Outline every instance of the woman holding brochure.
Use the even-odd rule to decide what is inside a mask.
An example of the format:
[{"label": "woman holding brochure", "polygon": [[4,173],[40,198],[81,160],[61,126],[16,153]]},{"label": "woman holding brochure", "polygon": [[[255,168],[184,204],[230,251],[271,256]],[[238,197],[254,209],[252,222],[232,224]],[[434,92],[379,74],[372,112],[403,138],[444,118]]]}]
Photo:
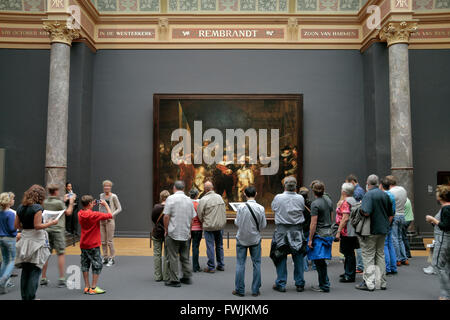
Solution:
[{"label": "woman holding brochure", "polygon": [[57,224],[58,220],[56,219],[46,223],[42,222],[43,207],[42,207],[46,194],[45,190],[42,186],[36,185],[32,185],[25,193],[21,204],[17,209],[17,213],[15,221],[15,229],[22,229],[22,235],[16,246],[16,267],[22,268],[21,279],[21,292],[22,300],[33,300],[35,299],[42,268],[50,254],[48,247],[48,236],[44,229]]}]

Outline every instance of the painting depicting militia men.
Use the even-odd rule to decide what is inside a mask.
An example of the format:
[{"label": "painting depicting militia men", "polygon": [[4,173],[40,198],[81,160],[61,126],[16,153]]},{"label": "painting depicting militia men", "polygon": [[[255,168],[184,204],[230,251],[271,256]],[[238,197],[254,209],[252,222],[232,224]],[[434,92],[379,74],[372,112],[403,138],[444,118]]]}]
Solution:
[{"label": "painting depicting militia men", "polygon": [[156,142],[159,146],[157,155],[158,163],[155,172],[157,191],[172,190],[174,181],[183,180],[187,191],[193,188],[198,190],[200,199],[205,193],[205,181],[211,181],[217,194],[221,195],[226,203],[245,201],[244,190],[249,186],[255,186],[257,193],[256,200],[270,211],[270,204],[273,196],[282,191],[282,180],[288,176],[295,176],[299,182],[302,178],[301,137],[301,101],[294,99],[259,98],[257,94],[244,99],[228,99],[223,96],[206,99],[191,99],[184,97],[180,99],[160,99],[158,112]]}]

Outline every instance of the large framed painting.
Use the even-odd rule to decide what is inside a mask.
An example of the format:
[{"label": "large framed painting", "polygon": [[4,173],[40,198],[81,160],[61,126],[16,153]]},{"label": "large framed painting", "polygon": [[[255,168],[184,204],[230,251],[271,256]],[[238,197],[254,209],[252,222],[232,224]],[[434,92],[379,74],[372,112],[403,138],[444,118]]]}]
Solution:
[{"label": "large framed painting", "polygon": [[154,178],[153,199],[155,204],[159,199],[159,193],[165,189],[172,192],[174,181],[184,180],[186,193],[192,188],[198,189],[201,197],[205,194],[204,183],[209,180],[214,184],[215,192],[221,195],[227,204],[227,210],[232,211],[230,203],[246,201],[243,194],[246,187],[253,185],[257,192],[256,200],[270,212],[271,203],[275,195],[283,191],[282,182],[286,176],[295,176],[300,187],[303,179],[303,141],[302,112],[303,96],[299,94],[277,95],[253,94],[254,95],[234,94],[225,95],[221,94],[154,94],[154,151],[153,174]]}]

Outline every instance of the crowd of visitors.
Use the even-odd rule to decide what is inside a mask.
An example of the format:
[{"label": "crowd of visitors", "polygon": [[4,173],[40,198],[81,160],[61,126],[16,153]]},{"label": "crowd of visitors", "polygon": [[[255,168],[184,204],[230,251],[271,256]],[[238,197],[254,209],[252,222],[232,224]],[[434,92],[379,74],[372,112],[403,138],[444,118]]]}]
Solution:
[{"label": "crowd of visitors", "polygon": [[[411,256],[407,236],[407,230],[413,218],[410,201],[406,195],[406,190],[398,185],[395,176],[387,176],[381,179],[373,174],[366,179],[366,191],[361,187],[354,175],[349,175],[341,187],[341,195],[334,211],[332,201],[322,181],[315,180],[309,185],[314,196],[314,201],[308,200],[309,188],[298,186],[295,178],[290,176],[283,180],[284,192],[275,196],[271,206],[274,213],[275,230],[272,239],[270,254],[275,266],[276,276],[273,289],[279,292],[286,292],[287,282],[287,256],[291,254],[294,267],[294,282],[296,291],[301,292],[305,290],[304,272],[309,270],[308,263],[312,262],[318,276],[318,285],[311,286],[311,290],[325,293],[331,291],[331,284],[328,276],[326,259],[330,261],[333,241],[339,243],[339,250],[344,258],[344,271],[339,281],[343,283],[356,283],[356,273],[363,273],[362,282],[355,285],[355,289],[368,291],[387,290],[387,275],[394,275],[398,273],[398,267],[409,264],[408,260]],[[223,255],[223,230],[226,220],[225,205],[221,196],[215,193],[213,184],[208,181],[205,185],[205,196],[197,200],[198,193],[196,189],[190,190],[193,212],[189,209],[182,210],[186,218],[195,215],[190,224],[185,226],[186,231],[190,226],[193,257],[192,262],[192,270],[196,272],[201,271],[198,261],[198,251],[202,230],[206,242],[208,261],[204,272],[212,273],[216,270],[224,270]],[[245,263],[248,250],[253,266],[252,296],[259,296],[261,284],[261,231],[267,224],[264,207],[255,202],[256,190],[252,185],[243,190],[246,201],[238,207],[234,222],[238,230],[236,236],[236,259],[235,286],[232,294],[241,297],[245,295]],[[441,299],[448,299],[449,277],[448,278],[449,258],[448,225],[450,214],[448,186],[439,186],[437,190],[438,201],[443,208],[436,217],[427,216],[427,221],[436,225],[436,237],[440,236],[440,241],[436,244],[440,249],[434,251],[433,263],[441,280]],[[183,281],[191,285],[190,273],[184,270],[188,267],[183,265],[183,277],[179,280],[174,276],[165,285],[179,287]],[[166,209],[157,209],[163,205],[162,201],[153,209],[167,214]],[[178,255],[184,264],[187,260],[186,253]],[[175,193],[183,194],[181,189],[175,189]],[[177,224],[177,220],[170,217],[170,221]],[[169,271],[174,269],[170,266],[172,259],[168,263]],[[157,282],[162,279],[155,274]],[[168,231],[169,223],[166,227],[166,236]],[[157,217],[154,212],[153,222]],[[175,185],[183,183],[178,180]],[[186,196],[183,200],[187,206]]]},{"label": "crowd of visitors", "polygon": [[[76,205],[77,195],[73,192],[72,185],[69,181],[65,187],[66,192],[62,198],[59,194],[60,185],[49,184],[46,191],[42,186],[33,185],[25,192],[22,200],[16,211],[11,208],[15,202],[15,195],[11,192],[0,193],[0,247],[1,251],[0,286],[0,293],[5,294],[14,286],[10,278],[17,275],[14,271],[14,267],[21,269],[20,286],[21,295],[23,300],[34,300],[39,285],[44,286],[48,285],[47,268],[52,251],[55,250],[58,257],[58,268],[59,272],[58,287],[66,287],[65,262],[66,230],[76,233],[76,228],[71,218],[67,224],[66,216],[70,218],[73,214]],[[110,267],[114,262],[114,248],[113,244],[114,226],[114,217],[122,210],[117,196],[111,192],[112,182],[107,180],[103,182],[104,192],[100,196],[100,200],[94,200],[93,196],[87,195],[81,197],[82,210],[77,213],[77,220],[81,228],[80,246],[81,252],[81,267],[86,285],[83,293],[90,294],[98,294],[106,292],[97,285],[98,278],[104,263]],[[50,213],[63,212],[58,218],[44,218],[46,212]],[[92,267],[93,276],[92,285],[89,281],[89,271]],[[100,253],[100,244],[104,250],[103,262]],[[95,205],[99,205],[99,212],[91,211]],[[113,223],[100,223],[106,220]]]},{"label": "crowd of visitors", "polygon": [[[315,199],[310,200],[308,188],[299,186],[292,175],[282,180],[284,191],[273,198],[272,205],[275,227],[269,252],[277,273],[272,289],[278,292],[286,292],[288,287],[287,256],[291,254],[294,267],[293,276],[296,292],[305,291],[304,273],[311,262],[318,275],[317,285],[312,285],[310,290],[326,293],[332,289],[327,269],[327,260],[331,260],[332,242],[339,242],[339,251],[343,255],[344,269],[339,281],[343,283],[355,283],[358,270],[363,273],[362,282],[355,285],[356,289],[370,291],[388,289],[387,275],[395,275],[401,266],[408,266],[411,255],[406,232],[414,216],[405,189],[398,185],[395,176],[379,177],[373,174],[366,179],[366,192],[360,187],[355,175],[348,176],[342,185],[335,209],[322,181],[314,180],[309,187]],[[175,287],[192,284],[192,272],[212,273],[225,270],[223,242],[223,233],[226,223],[226,205],[221,195],[215,193],[213,182],[207,181],[204,185],[204,195],[199,199],[199,189],[185,190],[184,181],[175,181],[172,196],[168,190],[161,191],[159,203],[154,206],[151,217],[153,223],[152,238],[154,246],[154,281],[164,281],[166,286]],[[65,234],[65,218],[73,214],[77,196],[69,187],[64,197],[59,197],[59,185],[47,185],[47,191],[39,185],[33,185],[26,191],[16,213],[12,208],[14,204],[14,193],[0,193],[0,245],[2,260],[0,271],[0,293],[6,293],[13,285],[10,279],[15,266],[21,269],[20,288],[22,300],[34,300],[39,284],[48,285],[47,266],[53,250],[57,253],[59,274],[58,287],[66,287],[64,270]],[[115,226],[114,219],[122,209],[117,195],[111,192],[113,182],[106,180],[98,201],[90,195],[82,196],[80,202],[82,207],[77,216],[81,230],[81,269],[85,283],[84,294],[104,294],[106,292],[98,286],[99,277],[104,265],[113,266],[115,256],[113,240]],[[238,204],[234,223],[237,228],[236,241],[236,265],[233,295],[245,296],[245,266],[248,251],[253,264],[252,296],[259,296],[261,285],[261,232],[267,225],[265,208],[256,202],[257,190],[253,185],[244,189],[245,202]],[[425,273],[436,273],[440,281],[440,299],[449,300],[450,293],[450,185],[439,185],[436,190],[436,198],[441,208],[435,216],[427,215],[425,220],[435,226],[435,242],[432,258],[432,271]],[[206,245],[207,265],[203,270],[199,262],[199,248],[203,237]],[[44,210],[64,212],[59,219],[44,219]],[[192,266],[189,258],[192,247]],[[92,282],[88,275],[92,269]],[[99,211],[92,211],[97,204]]]}]

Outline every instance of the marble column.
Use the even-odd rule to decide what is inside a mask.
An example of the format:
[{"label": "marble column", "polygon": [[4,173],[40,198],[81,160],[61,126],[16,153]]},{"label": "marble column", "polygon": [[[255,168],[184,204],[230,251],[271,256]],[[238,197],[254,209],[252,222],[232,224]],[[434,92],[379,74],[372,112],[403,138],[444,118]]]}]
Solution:
[{"label": "marble column", "polygon": [[413,186],[413,157],[412,146],[411,123],[410,98],[409,64],[408,59],[408,49],[409,35],[417,30],[417,22],[402,21],[400,22],[391,22],[380,31],[380,39],[387,41],[389,53],[389,76],[390,98],[390,123],[391,157],[391,173],[398,179],[398,184],[405,188],[412,203],[414,199]]},{"label": "marble column", "polygon": [[70,63],[70,48],[73,39],[79,37],[79,32],[68,27],[65,22],[55,21],[44,21],[44,28],[49,34],[51,41],[50,70],[47,124],[46,157],[45,168],[45,180],[46,184],[56,184],[60,186],[60,194],[64,194],[64,186],[66,181],[67,161],[68,112]]}]

